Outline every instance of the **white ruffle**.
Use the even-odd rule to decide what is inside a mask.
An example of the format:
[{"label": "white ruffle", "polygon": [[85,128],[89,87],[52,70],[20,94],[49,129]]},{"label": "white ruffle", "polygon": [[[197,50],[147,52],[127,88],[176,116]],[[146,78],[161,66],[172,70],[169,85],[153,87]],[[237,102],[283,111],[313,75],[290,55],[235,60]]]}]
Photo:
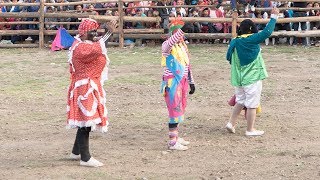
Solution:
[{"label": "white ruffle", "polygon": [[107,126],[100,126],[97,124],[101,123],[101,119],[99,118],[91,120],[83,121],[82,121],[71,119],[68,120],[68,124],[66,126],[67,129],[87,127],[91,127],[91,131],[99,131],[103,133],[106,133],[108,131],[108,127],[109,123],[107,120],[106,125]]},{"label": "white ruffle", "polygon": [[101,47],[102,53],[105,56],[106,60],[106,64],[101,74],[101,83],[103,87],[105,81],[108,80],[108,68],[110,61],[107,55],[107,49],[105,45],[105,43],[101,38],[99,41]]},{"label": "white ruffle", "polygon": [[[74,49],[80,45],[81,41],[78,41],[78,43],[71,47],[70,48],[68,54],[69,59],[68,57],[68,63],[70,63],[72,68],[73,72],[75,72],[75,70],[72,59],[73,57],[73,51],[76,50]],[[76,39],[78,40],[77,37]]]}]

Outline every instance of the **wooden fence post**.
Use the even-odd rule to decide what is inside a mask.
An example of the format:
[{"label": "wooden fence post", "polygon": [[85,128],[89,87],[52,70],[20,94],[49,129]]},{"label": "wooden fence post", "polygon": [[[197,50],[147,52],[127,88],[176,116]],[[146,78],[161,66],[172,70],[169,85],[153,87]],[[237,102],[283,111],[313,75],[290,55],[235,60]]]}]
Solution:
[{"label": "wooden fence post", "polygon": [[232,38],[236,38],[237,34],[237,24],[238,12],[236,11],[234,11],[232,15]]},{"label": "wooden fence post", "polygon": [[124,21],[123,3],[123,1],[121,0],[119,0],[118,3],[119,20],[118,23],[119,23],[118,27],[119,35],[119,47],[122,48],[124,47],[124,33],[123,29]]},{"label": "wooden fence post", "polygon": [[39,15],[40,13],[39,22],[39,48],[42,49],[44,48],[44,0],[40,0],[40,4]]}]

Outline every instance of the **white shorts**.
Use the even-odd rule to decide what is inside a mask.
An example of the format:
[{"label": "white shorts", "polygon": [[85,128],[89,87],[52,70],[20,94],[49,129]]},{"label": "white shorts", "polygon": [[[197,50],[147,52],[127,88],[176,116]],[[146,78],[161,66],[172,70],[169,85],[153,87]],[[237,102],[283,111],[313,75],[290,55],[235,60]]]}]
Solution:
[{"label": "white shorts", "polygon": [[262,86],[262,82],[261,80],[247,86],[237,87],[236,87],[235,91],[236,99],[236,103],[240,104],[248,108],[256,108],[259,106],[261,97]]}]

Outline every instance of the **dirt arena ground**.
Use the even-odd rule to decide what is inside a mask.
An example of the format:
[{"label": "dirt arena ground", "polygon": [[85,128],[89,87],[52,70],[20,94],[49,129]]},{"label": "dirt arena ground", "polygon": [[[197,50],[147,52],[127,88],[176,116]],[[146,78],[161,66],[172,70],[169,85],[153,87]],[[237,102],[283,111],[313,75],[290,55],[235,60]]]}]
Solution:
[{"label": "dirt arena ground", "polygon": [[35,49],[0,49],[1,58],[0,63],[0,118],[1,122],[0,145],[0,179],[193,179],[320,179],[320,69],[319,48],[304,49],[300,47],[272,46],[263,46],[263,54],[270,77],[265,80],[262,99],[262,113],[256,124],[258,129],[265,130],[266,134],[262,137],[248,138],[244,135],[246,124],[242,114],[235,134],[228,134],[224,128],[232,109],[226,102],[233,94],[233,89],[229,82],[229,65],[225,59],[226,46],[212,45],[190,46],[190,51],[192,55],[193,71],[196,84],[196,93],[189,98],[186,116],[187,120],[181,125],[181,134],[192,143],[186,152],[172,152],[166,150],[167,130],[167,112],[163,98],[159,92],[162,69],[160,65],[160,47],[124,49],[109,48],[109,56],[112,62],[109,72],[110,79],[106,85],[110,125],[108,134],[92,133],[90,141],[92,156],[106,164],[101,168],[90,168],[80,167],[78,161],[67,161],[77,131],[65,129],[66,91],[69,81],[67,58],[67,51],[53,52]]}]

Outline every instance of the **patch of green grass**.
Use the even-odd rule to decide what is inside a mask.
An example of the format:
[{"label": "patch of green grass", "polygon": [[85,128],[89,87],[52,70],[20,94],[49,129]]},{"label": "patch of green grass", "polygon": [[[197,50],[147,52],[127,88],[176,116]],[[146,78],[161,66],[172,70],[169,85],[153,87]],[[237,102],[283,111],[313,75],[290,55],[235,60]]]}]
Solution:
[{"label": "patch of green grass", "polygon": [[134,74],[136,75],[124,76],[117,77],[112,80],[107,81],[106,85],[107,84],[111,85],[115,84],[115,85],[120,83],[121,84],[125,84],[129,83],[130,84],[143,85],[159,83],[160,82],[156,79],[154,79],[150,76],[147,76],[143,74]]},{"label": "patch of green grass", "polygon": [[144,48],[138,48],[130,49],[126,51],[121,50],[119,51],[115,49],[109,50],[108,57],[109,57],[112,64],[113,65],[131,65],[138,64],[136,65],[149,63],[152,64],[160,64],[161,60],[161,54],[160,49],[154,48],[146,47]]}]

